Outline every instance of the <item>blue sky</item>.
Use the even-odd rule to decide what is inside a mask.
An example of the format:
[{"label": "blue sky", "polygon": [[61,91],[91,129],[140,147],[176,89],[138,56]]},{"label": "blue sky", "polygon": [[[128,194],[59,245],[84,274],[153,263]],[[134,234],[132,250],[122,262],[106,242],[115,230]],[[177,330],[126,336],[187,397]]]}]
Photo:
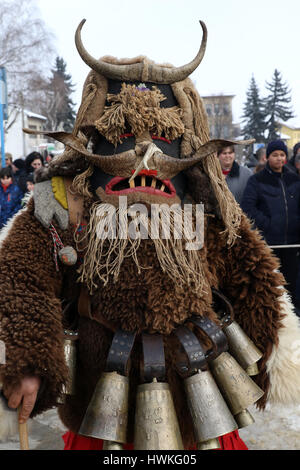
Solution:
[{"label": "blue sky", "polygon": [[89,70],[79,57],[74,42],[74,34],[77,26],[83,17],[87,20],[82,32],[83,42],[90,53],[96,57],[111,55],[118,57],[133,57],[139,55],[145,55],[159,63],[168,62],[176,66],[189,62],[197,53],[202,33],[199,23],[200,18],[206,23],[208,30],[208,45],[204,60],[191,77],[196,84],[200,95],[213,94],[234,94],[233,107],[235,121],[239,121],[252,74],[254,76],[263,97],[265,93],[265,80],[270,81],[275,68],[279,70],[291,89],[292,103],[296,117],[289,123],[300,127],[300,68],[298,64],[300,45],[300,2],[296,0],[208,0],[152,0],[148,2],[131,0],[36,0],[41,15],[48,27],[56,37],[55,45],[58,53],[67,63],[67,68],[72,77],[77,89],[73,99],[79,104],[83,82]]}]

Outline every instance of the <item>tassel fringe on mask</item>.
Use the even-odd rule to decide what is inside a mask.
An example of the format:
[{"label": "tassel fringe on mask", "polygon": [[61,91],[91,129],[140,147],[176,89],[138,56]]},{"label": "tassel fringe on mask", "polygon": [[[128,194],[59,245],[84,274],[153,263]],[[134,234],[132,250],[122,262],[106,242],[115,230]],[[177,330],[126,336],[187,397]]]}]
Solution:
[{"label": "tassel fringe on mask", "polygon": [[85,245],[85,254],[83,263],[80,268],[80,282],[86,283],[90,292],[99,287],[99,280],[105,285],[111,280],[117,282],[124,258],[132,258],[139,273],[143,269],[150,269],[143,266],[139,258],[139,250],[143,245],[146,238],[150,238],[154,246],[161,269],[177,284],[190,287],[199,293],[203,290],[205,279],[201,256],[201,235],[195,235],[195,220],[190,224],[184,223],[181,209],[178,205],[178,210],[170,211],[168,207],[160,206],[159,218],[155,217],[155,224],[147,214],[131,215],[126,206],[117,208],[105,203],[95,203],[91,209],[90,220],[84,237],[76,240],[79,246]]}]

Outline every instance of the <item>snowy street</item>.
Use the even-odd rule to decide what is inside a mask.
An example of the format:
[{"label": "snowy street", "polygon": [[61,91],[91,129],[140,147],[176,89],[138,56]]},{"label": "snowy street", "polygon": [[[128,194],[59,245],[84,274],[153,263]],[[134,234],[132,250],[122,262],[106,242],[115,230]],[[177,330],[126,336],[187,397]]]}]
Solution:
[{"label": "snowy street", "polygon": [[[255,420],[255,423],[243,429],[239,430],[240,435],[250,450],[300,450],[300,405],[296,406],[284,407],[277,406],[269,407],[263,412],[258,411],[254,408],[248,408]],[[62,424],[58,418],[55,410],[50,410],[32,421],[29,436],[29,442],[30,450],[63,450],[63,441],[61,437],[65,430]],[[19,442],[17,433],[13,438],[6,442],[0,442],[0,450],[19,450]]]}]

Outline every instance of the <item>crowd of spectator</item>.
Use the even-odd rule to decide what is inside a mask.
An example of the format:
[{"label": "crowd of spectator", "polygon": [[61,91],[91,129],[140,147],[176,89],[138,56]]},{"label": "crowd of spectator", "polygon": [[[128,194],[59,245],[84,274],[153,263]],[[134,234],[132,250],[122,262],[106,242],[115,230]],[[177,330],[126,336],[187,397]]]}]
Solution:
[{"label": "crowd of spectator", "polygon": [[9,220],[15,214],[22,208],[27,195],[33,191],[34,185],[34,172],[45,165],[43,156],[38,152],[33,151],[24,158],[18,158],[13,160],[10,154],[5,154],[5,167],[0,169],[0,230],[6,225]]},{"label": "crowd of spectator", "polygon": [[262,236],[280,261],[281,270],[287,283],[287,288],[296,309],[297,314],[300,315],[300,275],[299,271],[300,223],[300,142],[294,146],[292,158],[288,159],[288,150],[286,144],[281,140],[274,140],[265,147],[261,147],[248,161],[246,166],[239,165],[235,160],[234,146],[227,146],[219,150],[218,155],[221,167],[229,188],[245,213],[253,223],[253,227],[259,230]]}]

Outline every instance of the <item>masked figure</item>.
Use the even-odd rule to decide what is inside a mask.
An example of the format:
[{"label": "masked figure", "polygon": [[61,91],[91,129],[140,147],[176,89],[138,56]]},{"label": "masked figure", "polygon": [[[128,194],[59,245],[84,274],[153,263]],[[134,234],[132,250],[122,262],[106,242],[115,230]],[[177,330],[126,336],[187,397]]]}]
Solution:
[{"label": "masked figure", "polygon": [[137,449],[188,449],[231,448],[226,439],[234,442],[233,448],[246,448],[238,436],[238,429],[254,421],[246,408],[255,403],[262,410],[266,403],[300,403],[299,326],[285,288],[277,260],[235,201],[226,184],[216,154],[218,149],[231,141],[211,141],[202,101],[189,77],[203,59],[208,32],[202,22],[203,36],[198,54],[189,64],[176,68],[169,65],[158,65],[144,57],[122,60],[106,57],[96,61],[85,49],[81,40],[82,21],[76,32],[76,46],[82,58],[91,69],[84,85],[81,104],[72,134],[51,131],[46,134],[64,143],[66,150],[38,174],[33,197],[3,232],[0,252],[1,338],[6,348],[6,363],[0,368],[4,394],[16,406],[16,390],[22,396],[24,381],[36,380],[38,390],[31,417],[57,405],[62,422],[70,430],[65,436],[66,448],[98,448],[119,449],[130,445]]}]

